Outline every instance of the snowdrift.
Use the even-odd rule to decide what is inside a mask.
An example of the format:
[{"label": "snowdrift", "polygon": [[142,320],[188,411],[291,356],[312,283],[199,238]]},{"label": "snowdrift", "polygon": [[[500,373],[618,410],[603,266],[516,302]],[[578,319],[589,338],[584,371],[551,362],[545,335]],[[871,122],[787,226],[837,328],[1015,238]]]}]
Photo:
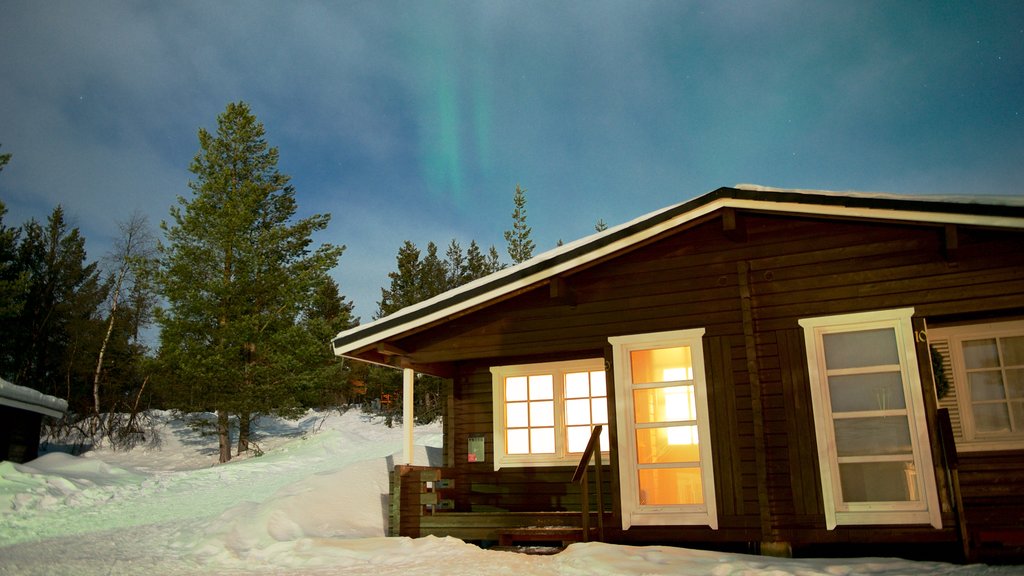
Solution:
[{"label": "snowdrift", "polygon": [[[265,418],[258,423],[256,439],[265,454],[215,466],[216,438],[205,436],[165,412],[160,414],[160,446],[123,452],[98,449],[79,457],[53,452],[26,464],[0,463],[0,574],[124,574],[169,575],[188,574],[431,575],[628,575],[693,574],[707,575],[760,574],[790,575],[1022,574],[1018,567],[959,566],[888,559],[818,560],[779,559],[661,547],[629,547],[597,543],[575,544],[556,556],[536,556],[485,550],[452,538],[385,538],[389,470],[402,447],[401,429],[384,426],[380,420],[352,411],[345,413],[312,413],[293,421]],[[441,426],[417,426],[415,464],[430,464],[441,444]]]}]

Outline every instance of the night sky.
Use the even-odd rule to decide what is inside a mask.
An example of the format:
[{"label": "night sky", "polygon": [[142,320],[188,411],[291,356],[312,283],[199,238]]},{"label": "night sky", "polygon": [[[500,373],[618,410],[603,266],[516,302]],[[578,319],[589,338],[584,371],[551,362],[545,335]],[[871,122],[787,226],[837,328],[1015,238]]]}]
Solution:
[{"label": "night sky", "polygon": [[0,1],[0,151],[14,154],[0,177],[7,226],[46,217],[59,202],[85,237],[91,260],[105,256],[121,222],[137,210],[147,215],[155,232],[178,195],[190,196],[188,165],[198,150],[198,128],[216,131],[216,118],[230,101],[245,100],[266,129],[268,142],[280,149],[280,170],[293,178],[301,214],[332,213],[329,230],[316,239],[348,246],[334,275],[364,322],[370,321],[402,240],[446,245],[452,239],[496,246],[507,261],[502,231],[511,226],[512,196],[517,183],[527,189],[528,217],[539,252],[590,234],[599,218],[611,226],[723,186],[746,182],[779,187],[923,194],[1024,194],[1024,2],[811,1],[621,2],[583,1],[138,2]]}]

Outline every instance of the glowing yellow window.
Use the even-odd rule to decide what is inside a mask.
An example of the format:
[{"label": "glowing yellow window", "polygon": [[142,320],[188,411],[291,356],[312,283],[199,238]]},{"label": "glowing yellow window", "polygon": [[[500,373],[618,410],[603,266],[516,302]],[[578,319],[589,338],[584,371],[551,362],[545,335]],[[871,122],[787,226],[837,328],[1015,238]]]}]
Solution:
[{"label": "glowing yellow window", "polygon": [[685,330],[614,337],[609,339],[613,349],[616,405],[622,408],[617,420],[623,529],[634,525],[706,525],[717,528],[707,391],[702,344],[704,329]]},{"label": "glowing yellow window", "polygon": [[641,500],[642,504],[703,504],[703,496],[700,480],[700,457],[692,357],[689,345],[675,347],[633,350],[629,353],[632,378],[636,449]]}]

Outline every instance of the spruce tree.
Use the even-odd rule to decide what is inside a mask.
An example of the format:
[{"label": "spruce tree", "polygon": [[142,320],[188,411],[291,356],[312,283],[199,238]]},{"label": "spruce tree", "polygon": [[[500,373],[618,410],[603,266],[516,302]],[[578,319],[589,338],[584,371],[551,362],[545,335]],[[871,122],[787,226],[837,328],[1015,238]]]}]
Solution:
[{"label": "spruce tree", "polygon": [[62,206],[56,206],[44,226],[32,219],[23,228],[25,235],[18,248],[20,268],[25,275],[25,299],[17,321],[4,329],[13,335],[13,355],[16,359],[14,382],[68,400],[71,411],[86,411],[90,405],[91,391],[89,377],[102,330],[97,311],[105,298],[107,286],[101,282],[97,264],[86,261],[85,240],[77,228],[69,228]]},{"label": "spruce tree", "polygon": [[468,268],[468,263],[459,243],[454,239],[452,239],[446,250],[446,255],[444,263],[445,273],[445,290],[457,287],[469,281]]},{"label": "spruce tree", "polygon": [[530,237],[531,229],[527,224],[526,199],[525,191],[517,183],[514,195],[513,228],[504,232],[504,237],[507,243],[507,252],[513,263],[518,264],[532,257],[535,246]]},{"label": "spruce tree", "polygon": [[326,271],[334,267],[344,248],[325,244],[311,251],[312,235],[328,226],[329,215],[315,215],[295,221],[297,202],[288,177],[277,170],[278,150],[266,144],[264,128],[244,102],[232,103],[218,117],[216,134],[199,129],[200,148],[191,165],[191,198],[180,197],[170,213],[171,223],[163,222],[166,241],[159,244],[160,262],[159,280],[167,306],[158,317],[161,325],[161,354],[165,363],[176,368],[175,380],[190,384],[190,408],[216,411],[221,463],[230,459],[230,414],[239,415],[239,450],[247,449],[249,419],[254,414],[296,407],[298,402],[292,370],[304,368],[295,352],[296,339],[302,335],[296,327],[301,307],[321,284]]},{"label": "spruce tree", "polygon": [[375,318],[381,318],[423,299],[423,291],[419,280],[420,274],[420,251],[413,242],[406,240],[399,249],[396,259],[396,271],[389,273],[390,287],[381,289],[381,296]]}]

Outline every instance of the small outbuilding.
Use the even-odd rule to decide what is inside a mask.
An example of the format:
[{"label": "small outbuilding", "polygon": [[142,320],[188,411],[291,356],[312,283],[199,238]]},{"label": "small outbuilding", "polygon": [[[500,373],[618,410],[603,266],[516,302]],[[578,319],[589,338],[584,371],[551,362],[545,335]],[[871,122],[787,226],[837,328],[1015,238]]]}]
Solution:
[{"label": "small outbuilding", "polygon": [[0,378],[0,459],[20,463],[35,459],[38,455],[41,425],[43,416],[61,418],[67,409],[67,401],[43,394],[33,389],[13,384]]}]

